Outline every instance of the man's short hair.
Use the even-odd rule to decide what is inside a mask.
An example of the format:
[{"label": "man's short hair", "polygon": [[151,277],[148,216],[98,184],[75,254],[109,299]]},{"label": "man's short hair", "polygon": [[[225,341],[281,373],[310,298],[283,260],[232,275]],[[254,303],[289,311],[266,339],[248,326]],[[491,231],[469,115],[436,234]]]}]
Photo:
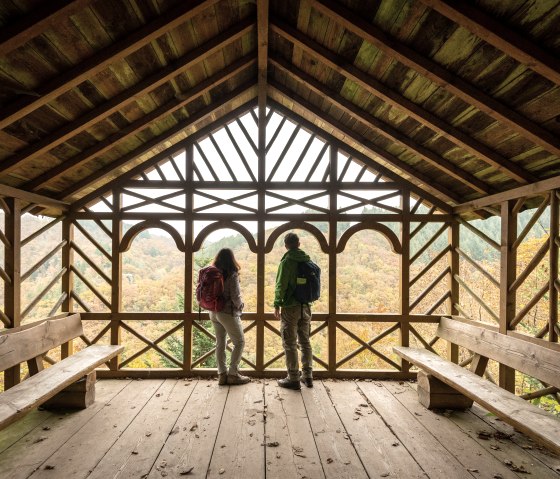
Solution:
[{"label": "man's short hair", "polygon": [[284,239],[284,243],[287,248],[292,249],[299,247],[299,239],[298,235],[292,232],[291,232],[287,234],[286,235]]}]

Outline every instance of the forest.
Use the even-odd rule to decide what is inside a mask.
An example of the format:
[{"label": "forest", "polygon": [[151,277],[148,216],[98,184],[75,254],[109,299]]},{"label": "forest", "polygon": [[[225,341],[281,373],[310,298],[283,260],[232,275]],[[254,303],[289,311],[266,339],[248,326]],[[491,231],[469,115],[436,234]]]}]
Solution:
[{"label": "forest", "polygon": [[[157,320],[157,312],[183,312],[184,298],[184,255],[178,251],[172,239],[154,230],[147,230],[136,237],[130,250],[123,254],[123,312],[154,312],[154,318],[135,325],[145,337],[154,340],[173,327],[177,322]],[[351,237],[345,250],[337,256],[337,313],[399,313],[399,256],[390,250],[388,241],[376,231],[364,230]],[[102,297],[97,294],[76,274],[73,287],[78,299],[75,309],[102,312],[109,311],[110,287],[106,280],[93,269],[82,255],[92,258],[103,273],[110,278],[111,274],[110,262],[92,243],[87,236],[91,237],[110,254],[111,250],[110,238],[101,226],[92,221],[81,221],[75,233],[75,242],[79,249],[74,253],[75,267]],[[209,263],[220,248],[227,247],[233,250],[241,266],[241,283],[246,312],[256,312],[256,256],[249,249],[245,239],[232,230],[218,241],[206,243],[194,256],[193,282],[199,269]],[[61,255],[60,250],[27,278],[23,285],[22,310],[26,312],[23,324],[54,314],[53,308],[61,296],[60,280],[33,309],[27,310],[33,299],[43,291],[60,271]],[[461,226],[461,249],[499,280],[499,254],[465,228]],[[498,313],[499,289],[462,258],[460,265],[460,275],[471,290]],[[22,256],[22,271],[26,271],[52,251],[62,238],[59,223],[38,238],[25,245]],[[306,232],[300,232],[302,247],[322,269],[322,298],[312,306],[315,313],[326,313],[328,301],[328,258],[320,249],[318,242]],[[518,270],[522,271],[548,236],[546,210],[518,249]],[[548,256],[546,256],[518,292],[518,309],[523,308],[548,279]],[[265,269],[265,310],[271,313],[276,269],[284,250],[281,237],[271,253],[267,255]],[[548,319],[548,299],[546,294],[518,326],[519,331],[534,335]],[[391,327],[389,322],[348,321],[343,324],[352,333],[367,341]],[[366,350],[349,360],[343,367],[351,369],[391,369],[390,363]],[[412,279],[447,246],[446,231],[412,264],[411,275]],[[473,319],[493,323],[493,317],[462,288],[460,303],[464,313]],[[411,287],[411,302],[447,267],[446,254]],[[130,362],[129,367],[178,367],[172,362],[152,349]],[[434,302],[449,290],[447,279],[443,278],[433,290],[414,306],[411,313],[425,313]],[[411,254],[415,253],[441,228],[441,224],[428,224],[411,240]],[[194,334],[193,357],[198,358],[214,346],[210,337],[197,329]],[[489,237],[499,242],[500,218],[493,217],[487,220],[472,223]],[[337,341],[337,360],[350,354],[358,345],[351,337],[338,330]],[[180,330],[160,344],[171,355],[182,361],[182,334]],[[374,348],[395,361],[390,348],[399,342],[399,331],[395,330],[376,343]],[[266,329],[265,344],[265,361],[276,356],[282,350],[280,338]],[[22,222],[24,238],[48,223],[49,219],[26,215]],[[121,336],[126,348],[124,359],[145,346],[139,339],[125,330]],[[313,337],[314,355],[327,361],[326,333],[324,329]],[[428,342],[434,336],[435,324],[415,324],[414,330]],[[253,361],[255,352],[255,334],[253,329],[246,334],[247,345],[244,356]],[[519,390],[527,391],[539,386],[530,378],[519,374],[518,383]],[[88,321],[86,328],[91,339],[105,326],[103,321]],[[447,314],[447,300],[433,310],[434,314]],[[519,230],[526,225],[531,212],[519,215]],[[336,234],[340,237],[351,224],[340,223]],[[213,367],[216,360],[211,356],[202,363],[202,367]],[[422,347],[422,342],[412,333],[411,345]],[[211,322],[202,320],[201,326],[212,333]],[[328,229],[326,224],[316,223],[317,227],[327,236]],[[398,223],[385,223],[400,236]],[[283,359],[278,359],[271,367],[283,368]],[[436,343],[435,349],[443,352],[444,344]],[[193,297],[193,311],[199,310]],[[364,213],[376,212],[372,207]],[[133,225],[126,223],[125,231]]]}]

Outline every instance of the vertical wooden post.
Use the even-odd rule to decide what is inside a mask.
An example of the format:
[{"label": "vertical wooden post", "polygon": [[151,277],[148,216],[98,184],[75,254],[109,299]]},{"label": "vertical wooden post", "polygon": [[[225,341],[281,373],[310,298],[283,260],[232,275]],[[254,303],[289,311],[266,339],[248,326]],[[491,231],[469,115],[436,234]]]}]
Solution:
[{"label": "vertical wooden post", "polygon": [[[450,248],[448,256],[448,263],[450,270],[448,277],[448,286],[450,294],[450,300],[448,303],[448,315],[457,315],[458,313],[456,306],[459,302],[459,286],[456,280],[454,279],[455,275],[459,275],[459,255],[457,251],[460,243],[460,226],[458,221],[454,217],[448,229],[448,244]],[[459,357],[459,349],[457,345],[448,341],[447,350],[447,354],[448,358],[451,362],[458,363]]]},{"label": "vertical wooden post", "polygon": [[[409,347],[409,336],[410,330],[409,326],[410,302],[410,192],[403,188],[401,198],[402,216],[401,233],[402,253],[399,260],[400,281],[399,286],[399,311],[402,317],[400,332],[400,346]],[[411,364],[403,359],[401,361],[401,371],[404,373],[408,372]]]},{"label": "vertical wooden post", "polygon": [[549,310],[549,335],[548,337],[550,342],[558,342],[558,333],[556,329],[558,322],[558,291],[557,286],[559,283],[559,252],[560,232],[559,222],[560,220],[558,191],[550,191],[550,229],[549,233],[550,237],[549,268],[549,295],[550,299]]},{"label": "vertical wooden post", "polygon": [[266,168],[265,170],[266,159],[266,89],[259,88],[258,103],[258,160],[257,183],[258,202],[257,223],[258,227],[257,238],[257,295],[256,356],[256,368],[258,373],[264,373],[264,320],[265,306],[264,302],[265,290],[265,225],[266,213],[265,209],[266,177]]},{"label": "vertical wooden post", "polygon": [[[122,201],[122,193],[120,189],[113,189],[113,196],[112,233],[112,266],[111,311],[112,315],[111,324],[111,345],[119,345],[121,342],[121,329],[119,323],[118,313],[120,313],[122,305],[122,255],[120,252],[120,245],[122,237],[122,223],[120,214]],[[118,370],[120,361],[120,355],[110,360],[110,370]]]},{"label": "vertical wooden post", "polygon": [[329,216],[329,272],[328,323],[328,359],[329,373],[332,378],[336,372],[336,360],[337,356],[336,339],[336,320],[337,306],[336,295],[337,287],[336,283],[337,277],[337,255],[336,251],[337,245],[337,202],[338,180],[338,149],[334,144],[330,144],[330,153]]},{"label": "vertical wooden post", "polygon": [[[4,289],[5,314],[10,318],[12,328],[20,326],[21,322],[21,200],[13,198],[6,198],[6,203],[9,209],[5,217],[5,235],[11,247],[5,247],[5,270],[7,274],[11,279],[11,283],[4,282],[5,291]],[[18,365],[9,369],[4,372],[4,388],[7,389],[19,383],[20,381],[20,366]]]},{"label": "vertical wooden post", "polygon": [[[74,240],[74,227],[72,219],[66,217],[62,223],[62,239],[66,241],[66,243],[62,249],[62,267],[67,269],[62,278],[62,291],[65,296],[65,298],[62,304],[62,310],[69,313],[73,312],[73,299],[71,295],[74,288],[74,275],[71,269],[74,258],[72,244]],[[61,358],[65,358],[73,354],[73,340],[70,341],[61,345]]]},{"label": "vertical wooden post", "polygon": [[[500,301],[499,332],[505,335],[510,328],[510,323],[515,316],[516,310],[516,296],[515,291],[511,292],[511,286],[516,278],[516,250],[513,246],[517,236],[517,214],[514,208],[515,203],[512,199],[501,203],[501,253],[500,276]],[[500,363],[499,370],[499,386],[511,392],[515,392],[515,370]]]},{"label": "vertical wooden post", "polygon": [[184,277],[184,308],[183,347],[183,370],[188,373],[192,373],[193,327],[192,311],[193,307],[193,243],[194,239],[193,204],[193,176],[194,148],[193,143],[189,142],[185,151],[186,171],[185,208],[186,213],[185,222],[185,255],[184,262],[185,266]]}]

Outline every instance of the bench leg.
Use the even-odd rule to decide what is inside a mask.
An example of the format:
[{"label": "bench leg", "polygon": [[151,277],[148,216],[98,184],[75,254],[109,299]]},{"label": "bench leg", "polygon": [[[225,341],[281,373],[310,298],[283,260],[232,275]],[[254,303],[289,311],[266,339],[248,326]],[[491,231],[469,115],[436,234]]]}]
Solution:
[{"label": "bench leg", "polygon": [[91,405],[95,399],[95,392],[96,372],[94,371],[72,384],[44,403],[43,408],[48,409],[66,408],[75,409],[84,409]]},{"label": "bench leg", "polygon": [[466,409],[472,406],[473,401],[455,390],[432,375],[420,370],[417,377],[418,382],[417,389],[419,402],[425,407],[429,409]]}]

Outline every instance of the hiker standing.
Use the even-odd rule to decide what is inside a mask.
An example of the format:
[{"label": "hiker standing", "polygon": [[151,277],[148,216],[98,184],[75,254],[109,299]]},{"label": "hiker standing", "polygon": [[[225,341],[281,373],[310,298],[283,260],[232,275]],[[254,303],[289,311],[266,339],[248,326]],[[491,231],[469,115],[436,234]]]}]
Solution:
[{"label": "hiker standing", "polygon": [[[219,311],[209,311],[209,316],[213,323],[216,337],[216,356],[220,385],[230,385],[245,384],[250,382],[250,378],[239,374],[238,369],[245,343],[242,324],[240,319],[244,305],[241,297],[239,279],[240,266],[236,260],[231,249],[225,248],[218,252],[212,264],[221,271],[223,278],[223,290],[224,307]],[[233,350],[231,354],[229,370],[226,366],[226,333],[233,343]]]},{"label": "hiker standing", "polygon": [[[279,264],[276,280],[274,306],[276,319],[281,319],[281,335],[286,358],[287,377],[277,381],[280,387],[298,390],[301,388],[300,381],[308,387],[313,387],[312,370],[312,350],[310,340],[311,312],[310,301],[298,300],[296,292],[298,283],[304,283],[303,278],[298,278],[298,263],[310,263],[310,257],[299,248],[300,244],[299,237],[294,233],[287,233],[284,239],[284,243],[287,250]],[[298,345],[301,350],[302,372],[299,371],[298,350]],[[318,272],[315,281],[319,280],[320,269],[312,263]],[[315,282],[315,289],[321,289]],[[316,296],[313,300],[318,298],[318,290]]]}]

